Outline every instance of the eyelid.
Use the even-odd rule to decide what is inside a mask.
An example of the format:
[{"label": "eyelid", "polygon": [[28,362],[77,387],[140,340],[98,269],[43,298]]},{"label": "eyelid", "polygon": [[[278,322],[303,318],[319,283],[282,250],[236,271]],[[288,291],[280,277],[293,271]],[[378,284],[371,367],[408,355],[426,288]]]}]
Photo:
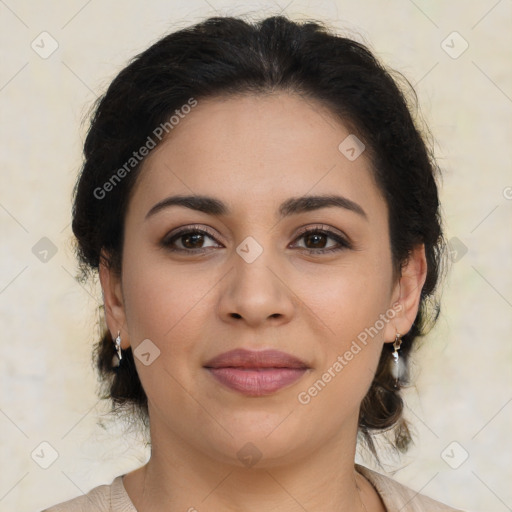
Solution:
[{"label": "eyelid", "polygon": [[301,248],[306,252],[322,254],[339,251],[343,249],[353,249],[353,245],[349,237],[339,230],[323,224],[318,224],[314,225],[308,225],[300,229],[298,233],[295,236],[294,241],[310,233],[321,233],[336,241],[341,247],[314,250],[316,249]]},{"label": "eyelid", "polygon": [[[299,248],[302,250],[310,253],[319,255],[331,252],[340,251],[344,249],[352,249],[352,244],[349,238],[342,232],[324,224],[311,224],[301,227],[294,237],[293,241],[295,242],[301,237],[310,233],[321,233],[334,240],[338,243],[339,247],[319,249]],[[196,254],[207,252],[210,248],[187,249],[175,248],[170,248],[170,241],[174,239],[179,239],[182,235],[193,232],[204,234],[213,239],[216,243],[220,243],[217,239],[217,235],[211,231],[209,227],[198,224],[194,224],[179,228],[165,235],[160,244],[165,248],[172,251]]]},{"label": "eyelid", "polygon": [[179,238],[180,235],[186,234],[190,232],[200,232],[206,234],[218,243],[217,239],[218,235],[212,231],[206,226],[198,224],[191,224],[193,225],[184,226],[172,231],[165,235],[162,241],[164,245],[174,238]]},{"label": "eyelid", "polygon": [[324,232],[330,235],[334,235],[344,239],[348,244],[348,238],[343,232],[332,227],[324,224],[319,223],[317,224],[309,224],[300,228],[299,229],[295,236],[297,237],[309,232],[313,231],[317,231]]}]

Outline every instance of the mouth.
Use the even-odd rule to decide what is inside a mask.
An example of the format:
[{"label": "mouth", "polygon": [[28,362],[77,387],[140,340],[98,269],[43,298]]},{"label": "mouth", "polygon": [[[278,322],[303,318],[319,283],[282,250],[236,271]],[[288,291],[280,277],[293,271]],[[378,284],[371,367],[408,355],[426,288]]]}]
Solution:
[{"label": "mouth", "polygon": [[228,388],[248,396],[262,396],[271,394],[290,386],[298,380],[310,369],[305,362],[289,354],[275,350],[256,351],[241,349],[236,349],[216,356],[203,366],[217,381]]}]

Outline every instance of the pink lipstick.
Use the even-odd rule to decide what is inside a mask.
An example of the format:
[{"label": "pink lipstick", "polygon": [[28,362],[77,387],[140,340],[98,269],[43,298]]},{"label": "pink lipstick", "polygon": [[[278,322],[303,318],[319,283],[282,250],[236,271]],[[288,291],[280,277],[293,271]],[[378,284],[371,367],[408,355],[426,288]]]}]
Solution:
[{"label": "pink lipstick", "polygon": [[291,355],[277,350],[269,350],[257,351],[242,349],[236,349],[217,356],[207,362],[204,366],[218,382],[236,391],[249,396],[262,396],[271,394],[290,385],[300,379],[309,368],[306,363]]}]

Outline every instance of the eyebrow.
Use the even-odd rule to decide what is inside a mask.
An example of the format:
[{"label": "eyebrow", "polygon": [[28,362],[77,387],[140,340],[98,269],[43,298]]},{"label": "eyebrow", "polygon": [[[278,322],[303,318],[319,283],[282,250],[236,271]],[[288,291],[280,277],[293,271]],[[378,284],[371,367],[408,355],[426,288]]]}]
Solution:
[{"label": "eyebrow", "polygon": [[[278,211],[281,219],[292,215],[316,210],[329,207],[336,207],[345,209],[353,212],[368,220],[367,214],[359,204],[345,197],[338,195],[315,195],[313,196],[303,196],[288,199],[281,204]],[[202,212],[210,215],[219,216],[224,216],[232,214],[230,208],[223,202],[215,198],[202,195],[179,195],[168,197],[160,201],[151,208],[146,215],[145,220],[162,210],[172,206],[179,206]]]}]

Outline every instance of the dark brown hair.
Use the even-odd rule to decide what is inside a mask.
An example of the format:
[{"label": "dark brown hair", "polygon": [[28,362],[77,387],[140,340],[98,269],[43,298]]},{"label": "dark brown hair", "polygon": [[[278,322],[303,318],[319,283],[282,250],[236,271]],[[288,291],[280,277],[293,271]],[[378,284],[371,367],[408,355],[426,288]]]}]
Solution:
[{"label": "dark brown hair", "polygon": [[[168,121],[170,116],[193,98],[200,100],[209,97],[289,91],[323,104],[366,145],[376,180],[386,199],[394,270],[397,277],[412,249],[419,244],[424,244],[428,269],[417,316],[411,330],[404,336],[400,354],[406,362],[416,339],[425,334],[436,321],[440,307],[433,294],[440,279],[445,244],[442,232],[436,179],[440,171],[428,146],[428,130],[423,127],[423,136],[411,113],[417,100],[414,90],[400,74],[385,69],[365,45],[331,32],[321,21],[293,22],[282,15],[251,23],[235,17],[215,17],[165,36],[135,58],[117,76],[96,104],[84,147],[84,164],[75,188],[72,228],[77,240],[77,253],[83,280],[98,269],[102,248],[107,256],[105,263],[116,272],[121,272],[125,212],[140,164],[127,170],[126,164],[157,127]],[[403,414],[403,401],[390,373],[392,345],[388,343],[384,347],[375,377],[360,409],[359,432],[377,457],[371,434],[383,431],[394,431],[394,446],[401,451],[407,450],[411,436]],[[129,411],[148,425],[147,398],[138,377],[131,349],[124,350],[121,366],[114,370],[111,365],[114,347],[109,331],[105,331],[94,351],[94,360],[100,376],[102,398],[111,399],[114,411]],[[414,99],[408,100],[398,85],[399,81],[406,83]],[[113,182],[111,178],[124,167],[121,179]],[[103,200],[105,185],[110,179],[108,198]]]}]

